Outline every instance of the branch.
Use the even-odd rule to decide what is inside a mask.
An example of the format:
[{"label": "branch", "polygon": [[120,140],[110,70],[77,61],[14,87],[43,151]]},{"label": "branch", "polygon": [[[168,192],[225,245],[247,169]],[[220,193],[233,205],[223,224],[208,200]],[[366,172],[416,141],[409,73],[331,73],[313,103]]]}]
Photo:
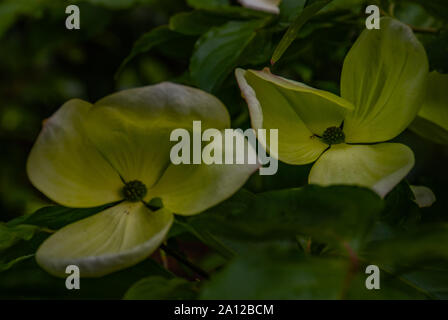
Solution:
[{"label": "branch", "polygon": [[419,27],[411,25],[408,26],[416,33],[425,33],[436,34],[441,30],[433,28],[429,27]]},{"label": "branch", "polygon": [[201,268],[195,265],[185,257],[181,254],[163,244],[160,247],[160,248],[179,262],[186,266],[203,278],[208,279],[210,278],[209,274]]},{"label": "branch", "polygon": [[348,292],[350,288],[351,283],[354,277],[358,271],[359,265],[359,259],[357,255],[353,249],[351,247],[348,242],[343,242],[343,246],[346,250],[348,254],[350,263],[349,269],[346,276],[341,294],[341,299],[345,299]]}]

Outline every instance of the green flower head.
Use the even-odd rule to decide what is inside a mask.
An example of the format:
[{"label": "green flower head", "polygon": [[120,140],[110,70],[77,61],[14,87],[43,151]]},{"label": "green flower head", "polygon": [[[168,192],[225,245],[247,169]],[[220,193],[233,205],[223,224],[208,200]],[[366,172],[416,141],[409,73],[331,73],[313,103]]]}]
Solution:
[{"label": "green flower head", "polygon": [[[253,128],[279,129],[278,154],[270,154],[287,163],[299,165],[315,162],[309,175],[309,183],[323,185],[346,184],[370,187],[382,196],[386,195],[397,183],[405,177],[414,165],[414,154],[406,145],[384,142],[395,137],[408,127],[417,114],[423,102],[428,72],[428,64],[425,51],[408,26],[390,18],[382,18],[380,30],[364,30],[345,58],[341,80],[341,97],[300,83],[276,76],[267,71],[259,71],[236,69],[236,76],[242,93],[248,104]],[[270,141],[259,141],[269,150]]]},{"label": "green flower head", "polygon": [[[71,207],[92,207],[112,203],[116,203],[106,210],[62,228],[47,239],[37,251],[36,258],[39,264],[50,273],[59,276],[65,276],[66,265],[78,265],[82,276],[89,277],[101,276],[132,265],[148,257],[163,241],[173,221],[173,213],[184,215],[196,214],[214,205],[228,197],[241,187],[258,166],[241,164],[229,165],[175,165],[170,162],[170,150],[174,142],[170,142],[170,132],[177,128],[192,129],[192,121],[197,120],[202,122],[202,126],[222,130],[230,126],[229,115],[224,105],[216,98],[200,90],[171,83],[162,83],[157,85],[122,91],[102,99],[93,105],[80,100],[69,100],[46,122],[30,154],[27,165],[27,172],[33,185],[57,203]],[[158,208],[148,205],[154,198],[163,206]],[[224,155],[228,146],[223,143],[222,150]]]}]

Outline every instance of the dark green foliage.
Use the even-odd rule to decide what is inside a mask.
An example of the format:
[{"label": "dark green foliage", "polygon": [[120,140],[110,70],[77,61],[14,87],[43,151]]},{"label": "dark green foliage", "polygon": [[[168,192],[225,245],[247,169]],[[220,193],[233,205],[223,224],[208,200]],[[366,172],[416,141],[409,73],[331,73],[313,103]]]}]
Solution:
[{"label": "dark green foliage", "polygon": [[154,277],[143,278],[132,286],[124,295],[124,299],[131,300],[158,300],[162,299],[179,300],[190,300],[196,298],[197,294],[192,283],[180,278],[175,278],[169,279],[165,277],[161,277],[153,276]]}]

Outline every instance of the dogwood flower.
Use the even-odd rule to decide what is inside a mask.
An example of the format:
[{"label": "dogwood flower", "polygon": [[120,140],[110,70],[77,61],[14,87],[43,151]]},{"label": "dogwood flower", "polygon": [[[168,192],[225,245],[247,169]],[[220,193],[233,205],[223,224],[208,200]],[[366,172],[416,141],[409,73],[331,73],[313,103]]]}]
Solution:
[{"label": "dogwood flower", "polygon": [[[423,103],[428,66],[425,50],[408,26],[390,18],[382,18],[380,30],[364,30],[345,58],[341,80],[341,97],[328,92],[310,87],[304,84],[273,75],[268,70],[260,71],[236,69],[236,77],[243,95],[248,104],[253,128],[278,128],[279,134],[278,154],[272,155],[289,164],[301,165],[315,162],[309,174],[309,183],[322,185],[345,184],[362,186],[371,188],[382,196],[386,195],[395,185],[405,177],[414,165],[414,156],[410,148],[402,144],[385,142],[395,137],[408,127],[415,117]],[[259,136],[260,143],[269,151],[269,140],[263,141]]]},{"label": "dogwood flower", "polygon": [[[64,227],[53,234],[38,249],[36,256],[38,264],[53,275],[64,276],[67,265],[78,265],[82,277],[101,276],[133,265],[149,256],[164,239],[173,221],[173,213],[184,215],[196,214],[214,205],[228,197],[241,187],[248,178],[259,166],[242,164],[222,165],[215,164],[175,165],[170,162],[170,150],[175,142],[170,142],[170,134],[174,128],[184,128],[191,131],[193,120],[202,121],[202,128],[214,128],[222,130],[230,126],[229,115],[224,105],[215,97],[200,90],[172,83],[163,83],[156,85],[122,91],[108,96],[93,104],[77,99],[68,101],[46,122],[29,156],[27,170],[30,179],[34,186],[55,202],[65,206],[81,208],[116,203],[111,207],[94,215]],[[222,153],[226,152],[230,144],[222,144]],[[154,207],[155,202],[163,205]]]},{"label": "dogwood flower", "polygon": [[279,14],[280,11],[278,7],[281,1],[282,0],[239,0],[242,6],[249,8],[254,10],[263,11],[275,14]]},{"label": "dogwood flower", "polygon": [[428,77],[428,88],[426,98],[416,118],[410,127],[411,130],[424,137],[440,144],[448,145],[448,74],[441,74],[433,70]]}]

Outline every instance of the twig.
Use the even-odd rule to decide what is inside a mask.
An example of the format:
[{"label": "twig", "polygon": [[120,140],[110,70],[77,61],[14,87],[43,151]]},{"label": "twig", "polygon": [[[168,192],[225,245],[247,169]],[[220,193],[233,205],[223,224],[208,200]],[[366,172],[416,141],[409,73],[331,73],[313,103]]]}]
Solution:
[{"label": "twig", "polygon": [[169,269],[168,261],[166,252],[162,249],[159,250],[160,254],[160,258],[165,269]]},{"label": "twig", "polygon": [[418,33],[427,33],[434,34],[439,33],[439,30],[434,28],[428,27],[419,27],[411,25],[408,26],[415,32]]},{"label": "twig", "polygon": [[389,15],[392,17],[394,17],[395,7],[395,3],[390,3],[388,10]]},{"label": "twig", "polygon": [[350,288],[350,285],[359,268],[359,260],[357,255],[351,247],[348,242],[344,242],[343,245],[347,252],[349,256],[350,265],[349,268],[347,275],[345,279],[343,288],[341,294],[341,299],[345,299],[346,296]]},{"label": "twig", "polygon": [[306,244],[306,252],[307,254],[311,254],[311,246],[312,242],[311,237],[309,237]]},{"label": "twig", "polygon": [[189,268],[202,277],[206,279],[210,278],[209,274],[201,268],[195,265],[185,257],[184,257],[179,253],[174,250],[163,244],[160,247],[161,249],[178,261]]}]

